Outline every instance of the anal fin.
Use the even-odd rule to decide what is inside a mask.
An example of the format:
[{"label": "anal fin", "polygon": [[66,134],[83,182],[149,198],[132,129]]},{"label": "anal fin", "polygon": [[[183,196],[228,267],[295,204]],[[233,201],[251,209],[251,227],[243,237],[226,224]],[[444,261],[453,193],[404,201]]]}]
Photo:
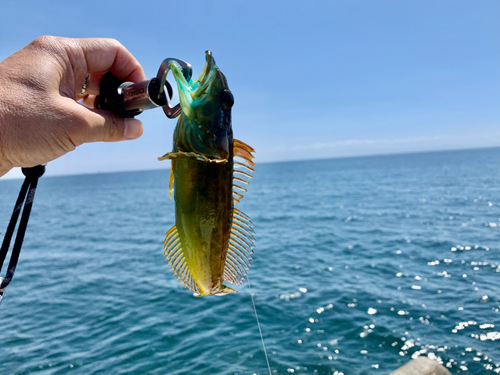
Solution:
[{"label": "anal fin", "polygon": [[253,224],[248,216],[241,211],[234,208],[232,214],[233,214],[229,240],[224,269],[223,279],[236,285],[240,285],[245,277],[251,264],[254,245],[254,238],[251,232],[253,232]]}]

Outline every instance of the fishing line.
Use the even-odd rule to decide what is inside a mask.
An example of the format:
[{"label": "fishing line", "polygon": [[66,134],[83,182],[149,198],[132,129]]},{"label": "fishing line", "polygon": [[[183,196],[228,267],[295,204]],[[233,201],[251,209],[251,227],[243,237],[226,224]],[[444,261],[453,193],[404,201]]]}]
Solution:
[{"label": "fishing line", "polygon": [[263,348],[267,364],[269,370],[269,374],[272,375],[272,374],[268,358],[267,351],[265,345],[261,328],[257,312],[251,287],[248,275],[247,276],[247,281],[253,306],[257,323]]}]

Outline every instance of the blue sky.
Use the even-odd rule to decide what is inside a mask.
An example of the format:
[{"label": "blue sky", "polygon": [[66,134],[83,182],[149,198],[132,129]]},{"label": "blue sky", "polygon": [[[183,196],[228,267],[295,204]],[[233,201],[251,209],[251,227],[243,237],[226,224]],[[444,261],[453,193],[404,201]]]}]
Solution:
[{"label": "blue sky", "polygon": [[[140,61],[148,77],[155,76],[161,61],[167,57],[181,58],[191,63],[196,77],[204,64],[204,50],[211,49],[234,94],[233,125],[235,137],[253,146],[259,162],[466,148],[500,146],[500,2],[495,1],[375,1],[371,0],[327,1],[239,1],[235,0],[149,1],[54,1],[2,0],[0,10],[4,17],[0,26],[0,59],[5,58],[38,36],[46,34],[70,37],[111,37],[120,40]],[[170,150],[175,121],[166,119],[161,110],[157,108],[139,116],[145,125],[144,135],[137,141],[87,144],[48,165],[47,175],[52,175],[163,168],[169,166],[155,159]],[[9,173],[9,177],[19,176],[19,170]]]}]

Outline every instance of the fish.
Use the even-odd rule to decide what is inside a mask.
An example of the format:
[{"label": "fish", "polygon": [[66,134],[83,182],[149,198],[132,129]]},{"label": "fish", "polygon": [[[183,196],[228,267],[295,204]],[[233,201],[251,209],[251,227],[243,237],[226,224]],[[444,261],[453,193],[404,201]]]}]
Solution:
[{"label": "fish", "polygon": [[181,67],[176,61],[170,61],[169,66],[175,78],[182,110],[174,131],[172,151],[157,159],[171,161],[169,188],[170,199],[174,192],[175,214],[175,224],[166,234],[164,242],[164,256],[175,277],[196,296],[223,295],[238,292],[223,282],[240,285],[248,274],[255,245],[254,226],[249,216],[234,206],[242,199],[254,171],[254,149],[243,142],[233,138],[231,110],[234,103],[234,97],[228,86],[227,79],[217,66],[211,52],[206,50],[204,67],[199,77],[194,80],[184,75]]}]

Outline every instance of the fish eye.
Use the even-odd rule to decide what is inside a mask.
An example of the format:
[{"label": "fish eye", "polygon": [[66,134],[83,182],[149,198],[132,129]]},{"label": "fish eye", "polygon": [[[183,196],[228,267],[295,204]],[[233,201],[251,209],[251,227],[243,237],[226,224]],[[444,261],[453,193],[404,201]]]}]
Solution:
[{"label": "fish eye", "polygon": [[230,109],[234,104],[234,98],[230,90],[226,89],[222,90],[224,91],[221,91],[219,99],[222,107],[224,109]]}]

